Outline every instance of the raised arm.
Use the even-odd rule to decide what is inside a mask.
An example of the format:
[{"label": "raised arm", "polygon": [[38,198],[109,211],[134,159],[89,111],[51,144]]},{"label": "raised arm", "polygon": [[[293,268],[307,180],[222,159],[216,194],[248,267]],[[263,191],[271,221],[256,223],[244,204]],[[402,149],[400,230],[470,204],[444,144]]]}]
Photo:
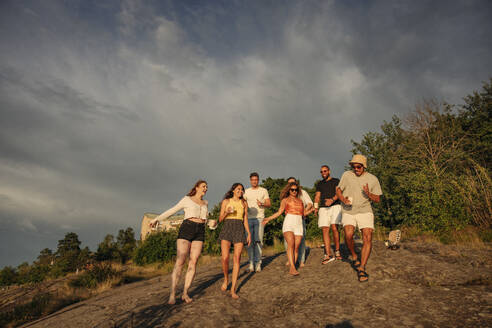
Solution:
[{"label": "raised arm", "polygon": [[264,225],[270,221],[277,218],[278,217],[284,212],[285,208],[285,206],[287,199],[283,199],[281,202],[280,206],[278,211],[269,217],[264,219],[262,223]]},{"label": "raised arm", "polygon": [[229,200],[228,199],[224,199],[221,204],[221,208],[219,218],[219,222],[222,222],[228,214],[227,209],[227,205],[229,202]]}]

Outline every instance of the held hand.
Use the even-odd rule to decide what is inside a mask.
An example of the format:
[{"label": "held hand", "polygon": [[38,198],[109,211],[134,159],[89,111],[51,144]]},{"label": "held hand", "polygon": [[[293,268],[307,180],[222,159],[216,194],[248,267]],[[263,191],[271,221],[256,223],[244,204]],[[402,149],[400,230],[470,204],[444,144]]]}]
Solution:
[{"label": "held hand", "polygon": [[346,205],[350,205],[348,206],[352,205],[352,198],[350,197],[343,197],[342,202]]},{"label": "held hand", "polygon": [[269,220],[268,219],[264,219],[261,224],[264,226],[268,223]]},{"label": "held hand", "polygon": [[259,207],[263,207],[263,204],[259,201],[261,200],[257,200],[257,204]]},{"label": "held hand", "polygon": [[228,206],[226,210],[226,211],[228,214],[233,213],[234,213],[234,207],[232,206]]},{"label": "held hand", "polygon": [[318,216],[318,208],[315,208],[314,211],[315,215]]},{"label": "held hand", "polygon": [[325,205],[327,206],[331,206],[334,202],[335,201],[331,198],[325,200]]},{"label": "held hand", "polygon": [[363,190],[365,194],[369,197],[369,193],[370,195],[368,184],[366,184],[363,186]]},{"label": "held hand", "polygon": [[153,228],[157,225],[157,221],[152,220],[152,221],[149,222],[149,226],[152,228]]},{"label": "held hand", "polygon": [[250,246],[251,242],[251,234],[248,234],[247,241],[247,245]]}]

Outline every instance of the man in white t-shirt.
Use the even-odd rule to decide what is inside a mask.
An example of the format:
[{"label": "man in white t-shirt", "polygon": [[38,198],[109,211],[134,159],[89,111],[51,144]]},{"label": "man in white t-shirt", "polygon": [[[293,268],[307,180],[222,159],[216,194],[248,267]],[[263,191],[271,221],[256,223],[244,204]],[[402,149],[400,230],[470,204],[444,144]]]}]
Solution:
[{"label": "man in white t-shirt", "polygon": [[[301,188],[300,191],[300,197],[303,203],[305,210],[305,214],[302,221],[303,225],[303,237],[299,246],[298,254],[299,264],[300,267],[304,267],[305,263],[305,258],[306,248],[305,244],[306,228],[306,221],[307,217],[313,210],[313,203],[309,195],[305,190]],[[293,177],[289,177],[287,180],[287,184],[292,183],[300,183]],[[287,243],[284,238],[284,244],[286,250],[287,248]]]},{"label": "man in white t-shirt", "polygon": [[248,269],[251,273],[253,271],[260,272],[261,270],[261,262],[264,227],[262,224],[264,217],[264,209],[271,206],[269,195],[267,189],[259,186],[259,177],[258,173],[254,172],[250,174],[250,181],[251,187],[246,190],[243,196],[248,204],[248,220],[251,237],[251,243],[249,247],[247,247],[249,260],[249,265]]}]

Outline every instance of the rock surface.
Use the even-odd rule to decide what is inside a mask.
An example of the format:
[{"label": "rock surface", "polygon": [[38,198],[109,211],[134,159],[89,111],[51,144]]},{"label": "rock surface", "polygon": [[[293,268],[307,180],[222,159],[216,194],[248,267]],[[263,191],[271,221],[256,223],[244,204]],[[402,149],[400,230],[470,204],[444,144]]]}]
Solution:
[{"label": "rock surface", "polygon": [[[169,293],[170,275],[142,281],[113,289],[88,300],[75,304],[49,316],[25,325],[25,327],[254,327],[265,325],[272,327],[492,327],[492,249],[467,250],[451,246],[407,242],[397,251],[387,250],[381,242],[376,242],[367,269],[371,279],[366,283],[358,283],[355,272],[347,261],[337,261],[321,266],[322,249],[311,249],[305,267],[300,269],[300,276],[292,277],[287,274],[285,252],[265,258],[262,273],[246,273],[246,261],[242,265],[239,282],[239,300],[234,300],[220,289],[222,277],[219,261],[199,266],[196,278],[191,288],[194,301],[190,304],[185,304],[180,300],[173,306],[166,304]],[[342,247],[343,256],[348,256]]]}]

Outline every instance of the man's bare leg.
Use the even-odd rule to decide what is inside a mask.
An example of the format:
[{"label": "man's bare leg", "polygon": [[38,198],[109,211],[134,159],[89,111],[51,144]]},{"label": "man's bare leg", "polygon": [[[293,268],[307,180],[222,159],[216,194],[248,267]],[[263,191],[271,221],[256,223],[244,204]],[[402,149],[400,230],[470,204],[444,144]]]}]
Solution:
[{"label": "man's bare leg", "polygon": [[330,256],[331,252],[330,233],[330,227],[328,226],[323,226],[322,229],[323,240],[325,247],[325,255]]},{"label": "man's bare leg", "polygon": [[[331,229],[333,234],[333,238],[335,246],[335,251],[340,251],[340,239],[339,235],[338,226],[335,224],[331,224]],[[337,256],[337,259],[341,259],[341,258]]]},{"label": "man's bare leg", "polygon": [[355,229],[355,227],[351,225],[346,225],[345,227],[344,225],[345,239],[346,244],[352,256],[352,258],[354,262],[358,261],[358,259],[357,255],[355,251],[355,247],[354,243],[353,236]]},{"label": "man's bare leg", "polygon": [[[360,229],[362,230],[363,246],[361,252],[361,264],[359,268],[359,271],[365,271],[365,268],[372,249],[372,241],[373,229],[371,228],[363,228],[365,229]],[[364,281],[368,279],[367,277],[363,277],[359,280]]]}]

